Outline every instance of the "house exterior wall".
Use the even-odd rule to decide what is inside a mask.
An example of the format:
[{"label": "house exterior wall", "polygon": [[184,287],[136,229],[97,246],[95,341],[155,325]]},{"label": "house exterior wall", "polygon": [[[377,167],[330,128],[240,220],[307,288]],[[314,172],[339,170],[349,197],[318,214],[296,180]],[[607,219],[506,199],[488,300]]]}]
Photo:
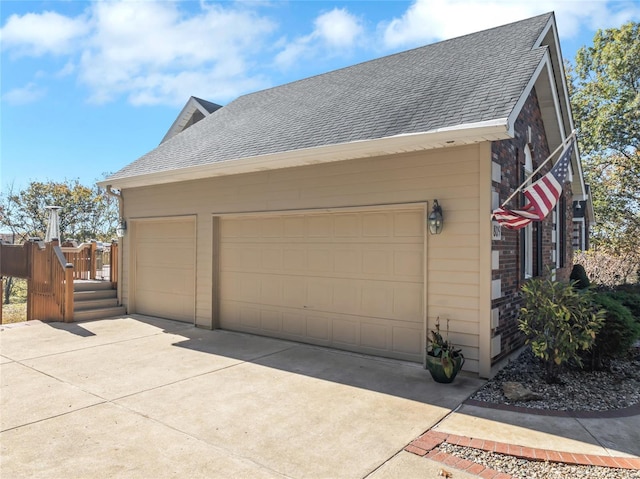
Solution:
[{"label": "house exterior wall", "polygon": [[[501,238],[492,240],[492,252],[499,258],[492,269],[492,283],[494,290],[492,297],[492,342],[493,346],[492,360],[494,364],[524,344],[524,336],[518,331],[517,318],[521,303],[519,294],[522,284],[526,281],[522,268],[522,231],[512,231],[502,227]],[[500,182],[495,174],[492,179],[492,188],[494,201],[493,208],[499,206],[523,182],[524,150],[527,143],[531,151],[534,171],[550,154],[535,88],[527,100],[515,124],[515,139],[492,142],[492,161],[495,169],[500,171]],[[533,226],[533,276],[555,275],[557,280],[568,280],[571,271],[572,253],[571,241],[572,233],[572,195],[570,183],[565,183],[563,192],[566,215],[564,225],[564,261],[557,261],[564,267],[556,267],[556,258],[561,250],[558,243],[555,221],[561,221],[554,211],[541,222],[535,222]],[[548,172],[557,159],[557,155],[536,175],[536,179]],[[506,207],[514,208],[521,206],[521,195],[516,195]]]},{"label": "house exterior wall", "polygon": [[[433,199],[438,199],[443,209],[445,224],[442,234],[425,236],[426,265],[425,284],[427,328],[433,328],[439,316],[443,325],[449,320],[449,338],[463,349],[466,359],[465,370],[479,372],[480,324],[481,310],[488,311],[488,303],[481,305],[481,290],[487,284],[488,272],[481,273],[481,225],[490,226],[479,213],[481,196],[488,196],[488,191],[480,193],[481,169],[487,170],[490,161],[488,144],[483,144],[301,167],[123,190],[125,219],[196,215],[196,325],[212,329],[215,292],[217,277],[214,233],[219,216],[230,214],[418,203],[426,203],[426,215],[430,212]],[[126,306],[134,289],[130,281],[131,257],[129,240],[125,236],[123,266],[123,301]]]}]

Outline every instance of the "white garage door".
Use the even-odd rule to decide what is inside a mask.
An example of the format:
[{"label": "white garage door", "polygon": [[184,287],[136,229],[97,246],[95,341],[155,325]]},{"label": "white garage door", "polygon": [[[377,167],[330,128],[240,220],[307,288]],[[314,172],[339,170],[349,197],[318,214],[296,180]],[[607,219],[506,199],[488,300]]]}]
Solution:
[{"label": "white garage door", "polygon": [[195,319],[195,218],[150,221],[142,220],[136,222],[134,230],[135,272],[135,309],[137,313],[193,323]]},{"label": "white garage door", "polygon": [[424,275],[423,270],[424,210],[394,210],[382,211],[333,213],[233,218],[221,219],[220,260],[220,324],[222,328],[289,339],[394,358],[422,361]]}]

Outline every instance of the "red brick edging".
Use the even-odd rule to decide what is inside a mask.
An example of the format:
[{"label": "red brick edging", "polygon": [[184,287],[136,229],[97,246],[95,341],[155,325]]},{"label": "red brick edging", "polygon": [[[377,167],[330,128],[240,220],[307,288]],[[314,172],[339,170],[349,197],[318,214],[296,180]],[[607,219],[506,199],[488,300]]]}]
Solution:
[{"label": "red brick edging", "polygon": [[555,462],[569,464],[640,470],[640,458],[628,458],[598,455],[563,452],[518,446],[489,440],[484,440],[429,430],[405,447],[405,451],[434,460],[455,468],[478,475],[485,479],[509,479],[514,476],[493,470],[482,465],[437,450],[438,446],[444,442],[463,447],[469,447],[530,460]]}]

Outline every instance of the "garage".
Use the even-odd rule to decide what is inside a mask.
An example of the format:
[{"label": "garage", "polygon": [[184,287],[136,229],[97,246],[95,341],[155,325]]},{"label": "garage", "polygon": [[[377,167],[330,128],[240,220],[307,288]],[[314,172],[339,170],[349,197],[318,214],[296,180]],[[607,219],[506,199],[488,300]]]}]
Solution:
[{"label": "garage", "polygon": [[195,217],[181,217],[177,218],[146,220],[135,220],[132,228],[134,247],[134,311],[138,313],[191,323],[195,322],[195,280],[196,276],[195,265]]},{"label": "garage", "polygon": [[423,357],[424,319],[424,207],[366,210],[338,210],[330,212],[277,214],[257,216],[229,216],[220,218],[219,323],[220,328],[293,340],[375,355],[421,362]]}]

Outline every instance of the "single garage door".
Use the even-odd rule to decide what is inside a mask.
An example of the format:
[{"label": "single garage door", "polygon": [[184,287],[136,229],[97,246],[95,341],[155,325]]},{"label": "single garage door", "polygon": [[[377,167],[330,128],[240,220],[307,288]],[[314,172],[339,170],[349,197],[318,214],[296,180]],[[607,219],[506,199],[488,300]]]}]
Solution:
[{"label": "single garage door", "polygon": [[382,356],[422,362],[423,335],[424,267],[424,222],[422,209],[388,210],[252,217],[222,218],[220,227],[220,326],[225,329],[254,333]]},{"label": "single garage door", "polygon": [[135,222],[134,232],[135,270],[135,311],[138,313],[192,323],[195,318],[195,218],[182,218],[180,219],[154,220],[140,220]]}]

